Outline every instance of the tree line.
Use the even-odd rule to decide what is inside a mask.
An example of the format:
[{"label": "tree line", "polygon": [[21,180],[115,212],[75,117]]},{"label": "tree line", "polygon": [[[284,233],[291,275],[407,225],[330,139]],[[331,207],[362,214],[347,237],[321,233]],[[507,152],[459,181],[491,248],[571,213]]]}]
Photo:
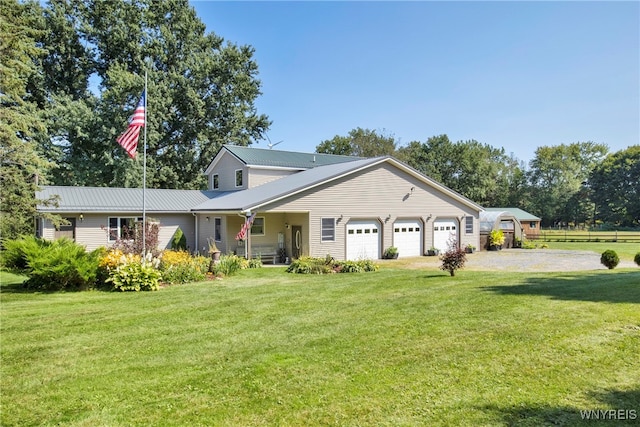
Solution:
[{"label": "tree line", "polygon": [[[205,189],[207,184],[203,172],[223,144],[249,145],[263,138],[271,123],[267,115],[258,112],[254,104],[262,90],[252,46],[234,44],[209,31],[186,0],[50,0],[44,5],[35,0],[0,0],[0,199],[1,205],[0,238],[5,239],[32,232],[37,204],[55,204],[57,200],[35,200],[38,185],[142,187],[142,160],[131,160],[115,140],[124,131],[144,87],[144,74],[148,74],[148,95],[147,148],[147,188]],[[610,155],[603,144],[578,143],[554,147],[540,147],[528,166],[507,155],[503,151],[475,141],[451,142],[445,134],[400,147],[390,134],[356,128],[347,135],[319,143],[316,151],[367,157],[390,154],[484,206],[517,206],[542,217],[545,224],[601,220],[623,225],[639,225],[639,146]]]},{"label": "tree line", "polygon": [[640,144],[610,154],[607,145],[591,142],[578,142],[553,146],[541,146],[537,148],[533,159],[526,163],[506,154],[504,148],[497,148],[473,140],[452,142],[447,135],[432,136],[423,142],[415,141],[400,147],[394,136],[385,131],[355,128],[346,135],[323,141],[316,148],[316,152],[367,157],[392,155],[417,170],[485,207],[517,207],[542,218],[542,226],[607,223],[612,226],[640,227]]}]

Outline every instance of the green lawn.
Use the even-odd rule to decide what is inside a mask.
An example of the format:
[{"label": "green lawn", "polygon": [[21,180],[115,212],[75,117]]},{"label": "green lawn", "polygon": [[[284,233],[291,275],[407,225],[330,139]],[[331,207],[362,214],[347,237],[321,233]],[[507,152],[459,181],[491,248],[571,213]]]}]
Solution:
[{"label": "green lawn", "polygon": [[536,242],[540,244],[545,243],[549,249],[578,250],[592,251],[601,254],[606,250],[610,249],[616,251],[621,260],[624,260],[633,262],[635,254],[640,253],[640,243],[612,242]]},{"label": "green lawn", "polygon": [[[580,409],[619,409],[640,411],[640,269],[558,274],[523,274],[462,271],[452,278],[435,267],[424,270],[393,269],[388,263],[380,272],[321,276],[292,275],[277,267],[243,271],[238,276],[219,281],[171,287],[148,293],[25,293],[9,283],[16,278],[2,274],[0,339],[1,425],[130,426],[364,425],[527,426],[580,424]],[[609,421],[587,425],[617,425]]]}]

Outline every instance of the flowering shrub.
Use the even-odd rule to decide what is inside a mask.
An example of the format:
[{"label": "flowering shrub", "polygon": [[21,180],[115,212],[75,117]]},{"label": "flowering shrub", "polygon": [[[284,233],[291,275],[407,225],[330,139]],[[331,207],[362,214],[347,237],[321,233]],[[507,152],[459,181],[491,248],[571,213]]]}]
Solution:
[{"label": "flowering shrub", "polygon": [[99,262],[99,278],[106,284],[110,283],[113,290],[125,291],[158,290],[162,274],[158,269],[160,261],[149,253],[144,261],[139,255],[129,253],[125,254],[120,249],[112,249],[103,256]]},{"label": "flowering shrub", "polygon": [[192,257],[188,252],[184,251],[165,250],[162,254],[160,268],[164,282],[173,284],[193,282],[206,279],[205,278],[209,268],[210,259],[203,256]]},{"label": "flowering shrub", "polygon": [[128,256],[129,259],[117,267],[110,275],[107,281],[113,283],[113,289],[120,291],[147,291],[158,290],[162,273],[151,263],[143,263]]}]

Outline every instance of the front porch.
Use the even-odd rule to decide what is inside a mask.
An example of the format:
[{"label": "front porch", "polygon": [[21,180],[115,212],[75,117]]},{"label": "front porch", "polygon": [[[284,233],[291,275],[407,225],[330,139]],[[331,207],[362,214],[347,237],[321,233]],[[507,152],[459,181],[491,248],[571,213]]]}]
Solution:
[{"label": "front porch", "polygon": [[309,213],[265,213],[257,212],[250,230],[242,240],[235,240],[246,220],[246,216],[242,216],[237,212],[227,212],[197,213],[197,241],[196,245],[199,251],[206,253],[208,249],[208,242],[212,240],[223,254],[233,254],[247,258],[260,258],[264,263],[284,264],[301,256],[309,254]]}]

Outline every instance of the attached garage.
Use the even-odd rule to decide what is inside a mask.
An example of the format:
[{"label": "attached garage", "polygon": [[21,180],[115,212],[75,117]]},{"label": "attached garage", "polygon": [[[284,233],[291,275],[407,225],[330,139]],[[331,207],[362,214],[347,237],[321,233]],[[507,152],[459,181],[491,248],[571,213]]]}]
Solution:
[{"label": "attached garage", "polygon": [[451,242],[459,243],[459,232],[458,221],[455,219],[439,219],[434,221],[433,230],[433,240],[434,238],[433,246],[443,252],[448,250]]},{"label": "attached garage", "polygon": [[378,259],[380,256],[380,226],[379,222],[374,220],[366,221],[350,221],[346,226],[347,236],[346,243],[347,249],[346,254],[346,258],[350,260],[371,259]]},{"label": "attached garage", "polygon": [[420,220],[398,220],[394,222],[393,245],[398,248],[399,257],[419,256],[423,255],[422,244],[422,228]]}]

